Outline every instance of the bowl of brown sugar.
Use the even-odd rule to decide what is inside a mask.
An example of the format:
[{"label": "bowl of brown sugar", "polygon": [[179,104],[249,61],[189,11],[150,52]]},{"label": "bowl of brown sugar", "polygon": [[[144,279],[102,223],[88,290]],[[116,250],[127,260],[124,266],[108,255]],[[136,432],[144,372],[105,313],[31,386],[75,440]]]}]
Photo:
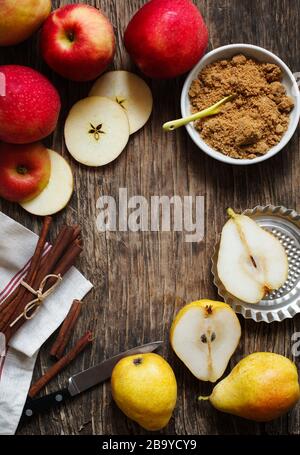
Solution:
[{"label": "bowl of brown sugar", "polygon": [[217,114],[208,116],[186,126],[188,133],[197,146],[213,158],[230,164],[245,165],[261,162],[273,156],[285,147],[297,129],[300,117],[300,95],[298,86],[295,78],[290,70],[282,60],[268,50],[257,46],[245,44],[234,44],[215,49],[204,56],[187,77],[181,94],[181,111],[183,117],[204,110],[229,95],[234,96],[222,106]]}]

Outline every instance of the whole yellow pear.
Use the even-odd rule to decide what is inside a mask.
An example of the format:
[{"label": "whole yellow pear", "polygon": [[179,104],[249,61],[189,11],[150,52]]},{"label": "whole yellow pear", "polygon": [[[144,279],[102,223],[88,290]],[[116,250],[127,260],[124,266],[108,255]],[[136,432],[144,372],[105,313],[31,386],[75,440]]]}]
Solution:
[{"label": "whole yellow pear", "polygon": [[154,353],[147,353],[129,356],[122,359],[117,363],[112,373],[111,382],[113,399],[126,416],[135,421],[146,430],[156,431],[166,426],[170,419],[176,404],[177,396],[177,382],[173,371],[170,365],[160,356]]},{"label": "whole yellow pear", "polygon": [[273,353],[265,352],[258,352],[247,356],[238,363],[233,369],[229,375],[215,386],[210,397],[206,397],[216,409],[248,419],[263,422],[272,420],[277,418],[285,413],[296,404],[300,396],[297,368],[294,363],[284,356]]},{"label": "whole yellow pear", "polygon": [[51,0],[0,0],[1,13],[0,20],[0,46],[6,46],[18,44],[31,36],[42,24],[50,13],[51,9]]}]

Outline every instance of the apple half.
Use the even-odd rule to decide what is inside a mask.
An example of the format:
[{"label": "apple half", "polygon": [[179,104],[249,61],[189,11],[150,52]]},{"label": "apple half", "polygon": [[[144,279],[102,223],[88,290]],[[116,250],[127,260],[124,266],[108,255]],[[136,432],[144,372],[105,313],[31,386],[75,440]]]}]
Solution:
[{"label": "apple half", "polygon": [[20,204],[25,210],[32,214],[40,216],[45,216],[55,214],[64,208],[68,203],[72,195],[74,185],[72,172],[70,167],[66,160],[58,153],[52,150],[48,150],[49,152],[51,164],[51,172],[49,182],[42,192],[35,198],[27,202],[21,203]]},{"label": "apple half", "polygon": [[144,126],[148,120],[151,114],[153,105],[153,97],[150,89],[143,79],[133,73],[126,71],[110,71],[101,76],[94,84],[90,92],[90,96],[100,96],[107,97],[116,102],[124,109],[128,117],[130,129],[130,134],[134,133]]},{"label": "apple half", "polygon": [[92,96],[79,101],[71,108],[65,124],[65,142],[70,153],[76,161],[88,166],[102,166],[107,164],[116,159],[124,149],[127,144],[129,137],[129,125],[126,113],[122,107],[116,102],[104,97]]},{"label": "apple half", "polygon": [[224,226],[222,231],[217,264],[217,270],[218,276],[226,289],[230,294],[247,303],[257,303],[270,291],[279,289],[285,282],[288,276],[288,260],[286,252],[279,240],[271,233],[260,227],[254,220],[247,216],[243,215],[235,214],[232,209],[228,209],[228,214],[230,218]]},{"label": "apple half", "polygon": [[240,339],[241,333],[241,329],[239,321],[235,313],[230,306],[222,302],[214,301],[205,299],[190,303],[181,309],[174,320],[171,328],[170,339],[172,347],[176,354],[192,373],[195,376],[200,380],[214,382],[222,376],[232,355],[236,349]]}]

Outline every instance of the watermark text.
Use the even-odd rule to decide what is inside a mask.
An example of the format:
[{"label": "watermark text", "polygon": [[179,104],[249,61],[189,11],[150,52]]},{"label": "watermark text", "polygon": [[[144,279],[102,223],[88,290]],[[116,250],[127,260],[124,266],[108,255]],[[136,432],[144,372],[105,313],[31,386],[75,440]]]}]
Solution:
[{"label": "watermark text", "polygon": [[111,231],[130,232],[168,232],[172,231],[185,232],[185,242],[201,242],[204,238],[205,223],[204,220],[205,202],[203,196],[183,196],[175,195],[170,197],[165,195],[160,196],[154,195],[149,198],[139,195],[128,197],[128,193],[127,188],[120,188],[119,193],[118,202],[113,196],[105,195],[100,197],[97,202],[97,209],[99,209],[99,213],[96,220],[96,225],[99,232]]}]

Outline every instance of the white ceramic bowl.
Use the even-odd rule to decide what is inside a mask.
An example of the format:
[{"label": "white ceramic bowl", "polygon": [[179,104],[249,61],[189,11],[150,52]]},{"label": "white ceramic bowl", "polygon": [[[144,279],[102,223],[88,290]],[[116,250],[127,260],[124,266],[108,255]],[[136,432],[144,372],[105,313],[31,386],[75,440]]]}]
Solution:
[{"label": "white ceramic bowl", "polygon": [[255,58],[259,61],[276,64],[282,69],[283,77],[282,82],[286,89],[287,95],[293,98],[295,105],[290,115],[290,121],[288,129],[283,136],[280,142],[269,150],[266,154],[252,159],[238,159],[229,157],[217,151],[211,147],[202,139],[200,135],[191,123],[186,126],[189,135],[198,147],[210,156],[220,161],[231,164],[240,165],[245,165],[258,163],[270,158],[279,152],[289,141],[297,128],[300,117],[300,95],[296,80],[292,73],[285,63],[279,58],[268,50],[257,46],[246,44],[233,44],[220,47],[206,54],[198,63],[189,74],[184,84],[181,96],[181,111],[183,117],[190,115],[190,103],[188,94],[190,86],[193,80],[196,79],[200,71],[206,66],[218,60],[225,59],[241,53],[249,57]]}]

